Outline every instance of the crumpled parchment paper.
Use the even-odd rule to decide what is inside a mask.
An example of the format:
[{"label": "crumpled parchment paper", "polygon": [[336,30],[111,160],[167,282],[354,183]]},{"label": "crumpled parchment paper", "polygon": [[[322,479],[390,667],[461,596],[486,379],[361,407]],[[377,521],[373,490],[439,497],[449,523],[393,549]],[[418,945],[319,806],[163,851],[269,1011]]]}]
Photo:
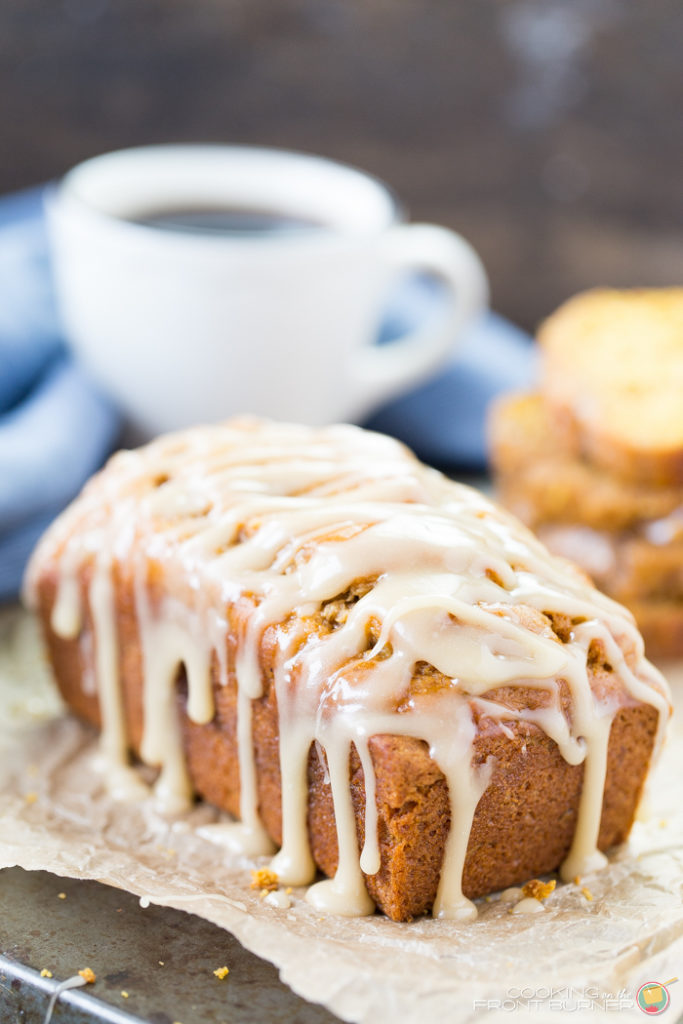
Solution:
[{"label": "crumpled parchment paper", "polygon": [[[497,897],[481,902],[479,920],[464,924],[426,919],[399,925],[378,915],[360,920],[322,916],[305,902],[303,890],[295,890],[288,910],[270,906],[250,886],[250,868],[266,864],[241,858],[197,835],[197,827],[217,820],[217,812],[204,804],[173,820],[158,814],[150,802],[118,804],[105,795],[93,732],[63,713],[44,664],[34,622],[18,608],[0,613],[0,700],[3,711],[0,733],[0,865],[46,870],[62,876],[97,880],[131,892],[154,903],[192,912],[228,929],[249,949],[277,965],[285,982],[304,998],[322,1003],[346,1020],[367,1024],[408,1024],[440,1020],[455,1024],[483,1020],[491,1024],[522,1014],[544,1021],[571,1011],[573,1022],[593,1021],[615,1013],[624,1021],[643,1021],[636,997],[641,984],[682,978],[671,986],[667,1019],[676,1020],[683,1009],[683,735],[680,723],[675,723],[628,845],[613,854],[607,869],[576,884],[559,885],[539,915],[515,915]],[[674,698],[683,703],[683,670],[680,683],[673,679]]]}]

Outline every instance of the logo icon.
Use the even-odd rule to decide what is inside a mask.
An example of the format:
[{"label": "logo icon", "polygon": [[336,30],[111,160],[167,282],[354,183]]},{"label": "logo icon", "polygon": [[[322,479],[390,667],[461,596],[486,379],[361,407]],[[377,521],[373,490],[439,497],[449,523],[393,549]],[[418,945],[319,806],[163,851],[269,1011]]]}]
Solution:
[{"label": "logo icon", "polygon": [[670,1001],[670,996],[668,988],[679,979],[675,977],[670,979],[663,983],[657,982],[647,982],[640,986],[637,993],[636,999],[638,1007],[645,1013],[653,1016],[661,1014],[668,1008]]}]

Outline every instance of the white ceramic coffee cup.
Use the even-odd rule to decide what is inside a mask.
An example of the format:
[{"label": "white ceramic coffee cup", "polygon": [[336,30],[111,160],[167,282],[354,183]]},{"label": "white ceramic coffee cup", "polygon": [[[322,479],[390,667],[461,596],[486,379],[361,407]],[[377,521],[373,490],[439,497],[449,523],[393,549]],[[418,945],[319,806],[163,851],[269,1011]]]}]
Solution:
[{"label": "white ceramic coffee cup", "polygon": [[[369,175],[325,159],[286,151],[215,145],[167,145],[125,150],[93,158],[71,170],[46,200],[56,288],[67,339],[94,377],[120,405],[136,429],[144,435],[246,412],[314,424],[360,418],[382,401],[424,378],[449,356],[464,326],[486,304],[486,277],[476,253],[462,237],[442,227],[401,223],[401,212],[390,190]],[[283,233],[215,235],[163,230],[126,219],[165,209],[201,206],[260,208],[322,222],[326,229]],[[447,284],[450,298],[442,318],[388,345],[374,346],[384,304],[399,275],[420,270],[434,273]]]}]

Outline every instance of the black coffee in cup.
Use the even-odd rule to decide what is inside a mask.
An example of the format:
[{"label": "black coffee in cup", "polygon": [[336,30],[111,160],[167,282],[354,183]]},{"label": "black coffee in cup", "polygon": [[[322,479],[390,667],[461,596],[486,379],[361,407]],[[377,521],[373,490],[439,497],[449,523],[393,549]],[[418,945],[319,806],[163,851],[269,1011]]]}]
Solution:
[{"label": "black coffee in cup", "polygon": [[297,216],[281,211],[251,208],[209,206],[192,208],[181,207],[153,210],[126,218],[133,223],[166,231],[212,235],[265,235],[284,234],[325,230],[330,227],[319,221]]}]

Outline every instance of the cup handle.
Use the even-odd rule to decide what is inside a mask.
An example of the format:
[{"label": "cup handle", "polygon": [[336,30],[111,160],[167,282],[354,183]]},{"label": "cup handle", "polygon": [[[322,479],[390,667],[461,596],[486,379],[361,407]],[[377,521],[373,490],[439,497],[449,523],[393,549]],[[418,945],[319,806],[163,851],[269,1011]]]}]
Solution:
[{"label": "cup handle", "polygon": [[474,250],[465,239],[444,227],[426,224],[397,225],[386,237],[385,257],[396,273],[407,270],[431,272],[447,283],[449,291],[448,307],[435,323],[418,329],[387,345],[366,345],[355,353],[354,377],[361,401],[369,406],[398,392],[407,385],[414,385],[426,378],[452,353],[458,336],[466,324],[486,308],[488,300],[488,280],[482,263]]}]

